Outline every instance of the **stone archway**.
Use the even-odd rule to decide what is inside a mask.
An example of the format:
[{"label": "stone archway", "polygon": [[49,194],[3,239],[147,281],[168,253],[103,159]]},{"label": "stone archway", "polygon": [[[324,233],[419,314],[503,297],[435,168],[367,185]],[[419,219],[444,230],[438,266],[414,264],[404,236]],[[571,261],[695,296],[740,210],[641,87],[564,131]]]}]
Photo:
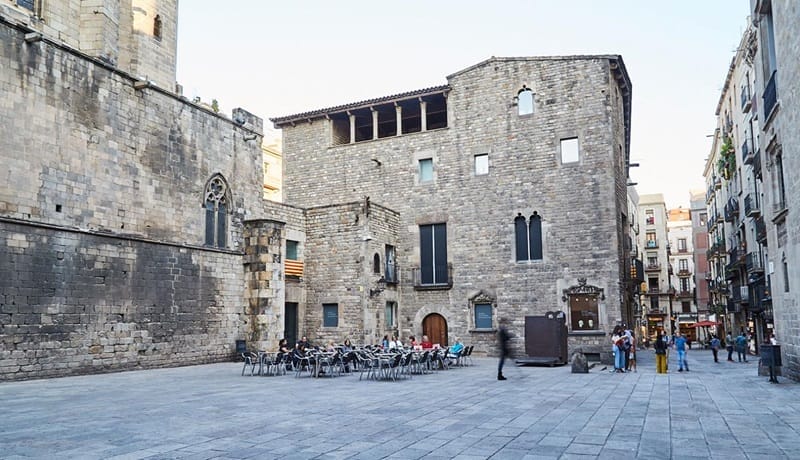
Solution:
[{"label": "stone archway", "polygon": [[445,348],[448,344],[448,329],[447,322],[443,316],[437,313],[432,313],[427,315],[422,322],[423,335],[427,335],[431,343],[440,345]]}]

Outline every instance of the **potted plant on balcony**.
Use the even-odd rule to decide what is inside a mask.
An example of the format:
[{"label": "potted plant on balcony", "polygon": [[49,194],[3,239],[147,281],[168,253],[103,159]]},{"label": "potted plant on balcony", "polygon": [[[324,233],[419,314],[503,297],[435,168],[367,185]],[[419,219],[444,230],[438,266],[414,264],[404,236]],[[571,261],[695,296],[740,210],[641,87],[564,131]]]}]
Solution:
[{"label": "potted plant on balcony", "polygon": [[718,161],[717,168],[719,172],[723,177],[724,179],[729,180],[732,176],[736,167],[735,152],[732,141],[730,137],[724,137],[722,145],[720,149],[720,157]]}]

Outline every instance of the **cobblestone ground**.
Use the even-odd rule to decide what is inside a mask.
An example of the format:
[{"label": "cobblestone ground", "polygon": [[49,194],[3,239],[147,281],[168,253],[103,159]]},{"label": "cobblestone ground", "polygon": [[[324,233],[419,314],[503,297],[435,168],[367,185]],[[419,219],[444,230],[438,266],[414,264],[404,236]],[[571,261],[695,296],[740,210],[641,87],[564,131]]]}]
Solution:
[{"label": "cobblestone ground", "polygon": [[332,378],[240,376],[241,364],[229,363],[0,384],[0,457],[7,459],[35,458],[194,459],[226,458],[287,459],[449,459],[628,458],[800,459],[800,385],[780,377],[780,384],[770,384],[767,377],[757,376],[757,357],[746,363],[713,361],[709,350],[690,351],[690,372],[677,373],[674,358],[670,356],[670,374],[656,375],[652,351],[640,351],[638,373],[613,374],[599,364],[587,374],[572,374],[570,367],[508,367],[508,381],[497,382],[495,359],[477,358],[474,365],[396,381],[359,381],[358,374]]}]

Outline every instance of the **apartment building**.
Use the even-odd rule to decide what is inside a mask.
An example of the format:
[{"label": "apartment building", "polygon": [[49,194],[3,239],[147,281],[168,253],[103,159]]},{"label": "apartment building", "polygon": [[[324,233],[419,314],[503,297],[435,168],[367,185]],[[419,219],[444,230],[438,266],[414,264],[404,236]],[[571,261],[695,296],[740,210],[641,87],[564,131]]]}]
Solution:
[{"label": "apartment building", "polygon": [[661,330],[669,334],[675,330],[673,311],[674,289],[670,282],[673,272],[669,257],[671,253],[668,234],[668,217],[663,194],[644,194],[639,197],[638,212],[640,225],[639,244],[642,249],[642,259],[644,267],[645,280],[641,287],[641,304],[647,320],[647,335],[652,338]]}]

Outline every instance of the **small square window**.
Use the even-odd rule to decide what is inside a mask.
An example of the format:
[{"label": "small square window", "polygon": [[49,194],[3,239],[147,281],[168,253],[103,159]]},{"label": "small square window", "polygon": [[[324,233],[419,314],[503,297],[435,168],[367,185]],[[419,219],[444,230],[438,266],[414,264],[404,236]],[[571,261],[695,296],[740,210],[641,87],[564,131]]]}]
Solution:
[{"label": "small square window", "polygon": [[298,260],[298,241],[286,240],[286,259],[291,260]]},{"label": "small square window", "polygon": [[323,327],[338,327],[338,304],[323,304]]},{"label": "small square window", "polygon": [[433,162],[431,158],[419,160],[419,182],[431,182],[433,179]]},{"label": "small square window", "polygon": [[561,164],[571,163],[579,162],[579,151],[578,138],[569,138],[567,139],[561,139],[560,145],[561,155]]},{"label": "small square window", "polygon": [[475,175],[487,175],[489,172],[489,167],[488,154],[478,154],[480,155],[475,155],[474,159]]}]

